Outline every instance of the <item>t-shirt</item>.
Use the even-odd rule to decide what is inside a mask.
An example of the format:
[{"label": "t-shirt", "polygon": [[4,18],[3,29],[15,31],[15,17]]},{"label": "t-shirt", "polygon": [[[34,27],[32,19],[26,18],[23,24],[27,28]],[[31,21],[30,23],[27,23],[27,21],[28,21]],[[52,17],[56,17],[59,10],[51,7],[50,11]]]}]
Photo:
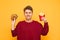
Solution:
[{"label": "t-shirt", "polygon": [[41,35],[47,35],[49,29],[48,26],[48,22],[46,23],[44,23],[44,27],[43,28],[42,24],[36,21],[33,21],[29,23],[25,21],[20,21],[17,25],[15,29],[16,30],[11,30],[12,34],[13,37],[17,36],[17,40],[41,40]]}]

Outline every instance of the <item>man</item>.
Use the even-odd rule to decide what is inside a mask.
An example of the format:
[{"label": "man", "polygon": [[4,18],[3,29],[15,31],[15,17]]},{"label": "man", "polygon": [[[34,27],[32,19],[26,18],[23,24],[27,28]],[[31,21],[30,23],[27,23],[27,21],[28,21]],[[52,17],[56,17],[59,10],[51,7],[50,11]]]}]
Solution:
[{"label": "man", "polygon": [[44,26],[43,28],[42,24],[36,21],[32,20],[33,10],[31,6],[26,6],[24,9],[24,14],[26,19],[24,21],[20,21],[17,25],[15,29],[14,30],[14,25],[16,20],[17,19],[13,17],[12,20],[12,31],[11,29],[12,35],[13,37],[17,36],[17,40],[41,40],[41,35],[45,36],[46,35],[47,35],[49,28],[48,27],[48,23],[46,19],[45,18],[41,19],[44,21]]}]

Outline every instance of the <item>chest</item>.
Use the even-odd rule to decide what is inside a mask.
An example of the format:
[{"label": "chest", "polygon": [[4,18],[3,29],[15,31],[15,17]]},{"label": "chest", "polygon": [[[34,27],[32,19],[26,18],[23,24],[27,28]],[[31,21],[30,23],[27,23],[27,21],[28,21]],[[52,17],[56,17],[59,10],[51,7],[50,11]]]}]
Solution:
[{"label": "chest", "polygon": [[20,30],[22,31],[20,32],[29,33],[39,33],[41,29],[40,26],[39,26],[35,24],[24,24],[26,25],[21,25]]}]

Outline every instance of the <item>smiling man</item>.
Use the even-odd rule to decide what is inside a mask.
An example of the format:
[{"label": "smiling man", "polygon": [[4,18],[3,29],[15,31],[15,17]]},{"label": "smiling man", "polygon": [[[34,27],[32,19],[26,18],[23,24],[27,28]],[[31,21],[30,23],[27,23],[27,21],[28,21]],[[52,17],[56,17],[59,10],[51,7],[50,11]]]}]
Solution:
[{"label": "smiling man", "polygon": [[41,35],[45,36],[46,35],[47,35],[49,29],[47,19],[46,21],[45,16],[42,20],[44,21],[44,26],[43,28],[42,24],[36,21],[32,20],[33,10],[34,9],[30,6],[26,6],[24,9],[24,13],[25,19],[24,21],[20,21],[17,25],[15,29],[14,27],[16,19],[16,17],[12,17],[11,20],[12,18],[12,31],[11,29],[12,35],[13,37],[17,36],[17,40],[41,40]]}]

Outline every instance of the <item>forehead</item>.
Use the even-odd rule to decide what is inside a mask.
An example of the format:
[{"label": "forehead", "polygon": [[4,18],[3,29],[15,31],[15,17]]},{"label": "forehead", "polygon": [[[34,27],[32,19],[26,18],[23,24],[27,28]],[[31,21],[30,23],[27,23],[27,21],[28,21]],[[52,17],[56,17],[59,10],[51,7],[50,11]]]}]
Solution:
[{"label": "forehead", "polygon": [[27,9],[26,8],[25,12],[33,12],[31,10]]}]

